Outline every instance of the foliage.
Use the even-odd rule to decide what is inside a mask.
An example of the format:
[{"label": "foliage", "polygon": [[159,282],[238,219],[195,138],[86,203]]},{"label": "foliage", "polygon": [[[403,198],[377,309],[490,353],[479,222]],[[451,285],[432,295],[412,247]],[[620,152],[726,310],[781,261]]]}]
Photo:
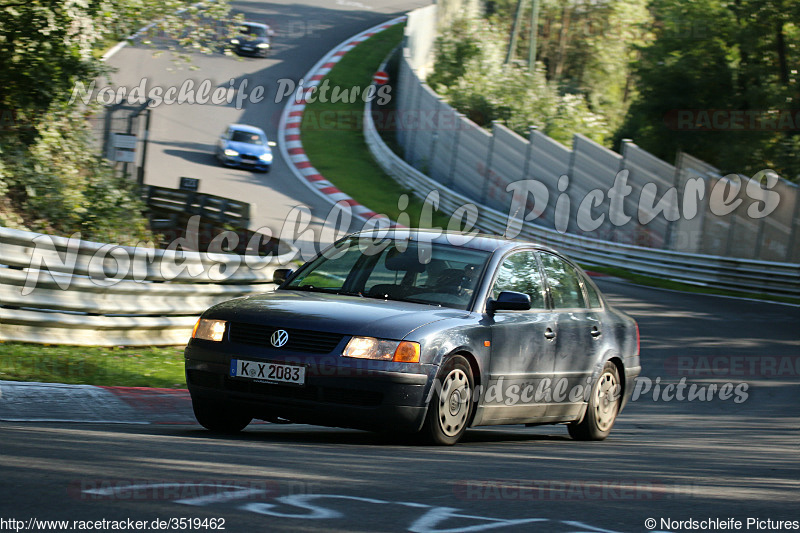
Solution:
[{"label": "foliage", "polygon": [[[485,16],[479,21],[462,21],[444,31],[437,44],[436,68],[429,82],[463,112],[483,125],[497,118],[522,134],[528,122],[565,143],[571,132],[581,132],[607,144],[619,145],[622,138],[632,138],[637,144],[665,160],[673,160],[680,149],[712,163],[725,173],[739,172],[751,175],[765,168],[773,168],[785,178],[800,182],[800,118],[796,115],[800,94],[798,75],[800,68],[800,2],[787,0],[607,0],[487,0]],[[747,125],[736,127],[678,127],[677,113],[718,111],[745,114]],[[539,5],[535,68],[527,64],[530,43],[531,5]],[[516,19],[518,35],[510,64],[502,68]]]},{"label": "foliage", "polygon": [[141,201],[136,197],[132,182],[116,177],[110,165],[94,154],[95,149],[84,116],[75,110],[62,110],[47,113],[45,120],[38,126],[36,139],[28,145],[18,140],[7,142],[4,151],[5,180],[9,196],[23,215],[26,227],[35,231],[63,234],[81,233],[82,238],[90,240],[135,244],[140,240],[151,240],[152,236],[147,229],[146,220],[140,214],[144,207]]},{"label": "foliage", "polygon": [[108,69],[96,56],[96,48],[111,40],[129,35],[148,20],[158,21],[149,31],[173,48],[207,51],[219,40],[220,22],[228,17],[228,1],[218,1],[202,7],[188,6],[184,0],[6,0],[0,7],[0,164],[0,224],[69,234],[81,230],[83,238],[103,240],[134,240],[151,238],[132,187],[116,178],[110,167],[95,154],[98,150],[87,129],[86,117],[97,110],[80,108],[80,102],[68,103],[76,82],[90,83],[92,79],[108,73]]},{"label": "foliage", "polygon": [[488,126],[495,119],[522,135],[526,135],[529,127],[533,125],[562,143],[569,144],[574,133],[581,133],[602,144],[611,133],[602,117],[592,112],[583,96],[577,94],[561,93],[556,85],[547,80],[545,69],[540,63],[534,71],[514,65],[504,65],[504,41],[495,27],[483,20],[463,19],[441,34],[437,40],[435,68],[427,80],[433,89],[445,97],[449,103],[479,125]]},{"label": "foliage", "polygon": [[690,2],[675,0],[653,0],[652,9],[656,20],[654,42],[641,50],[641,60],[635,69],[640,93],[617,137],[631,137],[641,146],[662,158],[673,159],[677,150],[684,150],[717,166],[725,172],[739,172],[751,175],[765,168],[773,168],[785,178],[798,180],[800,175],[800,126],[794,123],[794,128],[761,127],[760,120],[752,127],[749,122],[741,127],[713,127],[700,129],[681,126],[675,119],[678,112],[716,111],[741,112],[761,117],[773,113],[790,110],[795,117],[800,94],[797,77],[800,64],[800,4],[789,0],[739,0],[735,2],[720,0],[697,0]]},{"label": "foliage", "polygon": [[[631,78],[632,64],[637,59],[637,48],[646,43],[650,37],[651,16],[647,8],[648,0],[585,1],[537,0],[539,8],[538,22],[536,26],[536,60],[543,64],[547,79],[564,93],[572,93],[584,96],[591,111],[602,116],[612,130],[617,128],[622,121],[634,91]],[[487,4],[487,17],[499,31],[499,37],[506,47],[517,10],[516,3],[521,2],[519,39],[511,58],[530,68],[527,62],[531,46],[530,35],[532,0],[495,0]]]}]

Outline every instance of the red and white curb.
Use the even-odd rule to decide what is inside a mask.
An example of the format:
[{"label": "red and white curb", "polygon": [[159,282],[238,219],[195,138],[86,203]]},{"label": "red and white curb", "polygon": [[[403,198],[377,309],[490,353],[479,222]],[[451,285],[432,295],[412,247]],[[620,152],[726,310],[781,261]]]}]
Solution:
[{"label": "red and white curb", "polygon": [[311,90],[317,87],[338,61],[359,44],[380,32],[405,21],[407,16],[401,16],[390,21],[373,27],[345,41],[333,49],[316,64],[310,70],[304,77],[303,96],[295,94],[284,109],[279,123],[278,136],[281,154],[297,178],[316,194],[334,205],[344,203],[350,206],[353,214],[365,220],[386,219],[385,215],[380,215],[360,204],[329,181],[312,165],[304,150],[301,139],[301,126],[306,104],[305,99]]},{"label": "red and white curb", "polygon": [[112,424],[196,424],[192,410],[190,397],[187,390],[175,389],[128,387],[106,387],[87,385],[72,385],[51,383],[0,381],[0,421],[13,422],[68,422]]}]

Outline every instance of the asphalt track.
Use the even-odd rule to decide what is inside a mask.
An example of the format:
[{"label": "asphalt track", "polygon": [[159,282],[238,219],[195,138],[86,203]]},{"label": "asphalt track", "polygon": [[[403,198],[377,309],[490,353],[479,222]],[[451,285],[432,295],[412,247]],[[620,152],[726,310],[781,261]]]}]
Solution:
[{"label": "asphalt track", "polygon": [[[0,529],[43,531],[49,526],[32,520],[67,520],[66,530],[130,528],[128,520],[143,522],[143,529],[258,531],[582,531],[716,530],[781,531],[796,529],[800,469],[798,462],[800,375],[800,311],[797,307],[669,292],[601,279],[603,292],[639,321],[642,337],[643,377],[640,393],[622,414],[609,439],[599,444],[570,441],[563,426],[475,428],[454,448],[435,448],[364,432],[297,425],[254,424],[237,437],[211,436],[193,421],[185,391],[82,387],[0,382]],[[200,177],[202,192],[254,199],[260,224],[277,230],[295,205],[309,205],[317,229],[330,208],[296,180],[279,158],[272,173],[260,175],[218,167],[210,157],[214,141],[226,123],[238,121],[260,124],[274,137],[282,105],[270,102],[242,108],[162,106],[155,111],[146,182],[174,187],[181,175]],[[126,67],[116,82],[135,86],[146,76],[150,83],[173,85],[186,78],[244,79],[275,89],[278,78],[298,78],[330,48],[354,34],[415,6],[405,3],[362,4],[340,0],[299,4],[251,2],[240,4],[252,17],[271,23],[278,31],[276,53],[269,59],[202,58],[201,72],[167,71],[173,64],[165,57],[153,58],[149,50],[126,48],[111,60]],[[682,379],[695,387],[695,399],[673,397]]]},{"label": "asphalt track", "polygon": [[[175,60],[174,54],[140,46],[127,46],[109,58],[108,65],[119,70],[113,75],[113,85],[130,90],[140,86],[148,93],[158,87],[163,95],[171,87],[180,89],[189,79],[196,89],[208,79],[213,87],[235,88],[233,100],[217,106],[210,101],[204,103],[161,104],[153,108],[145,173],[145,184],[177,188],[181,176],[200,179],[200,192],[248,201],[254,208],[250,229],[266,229],[276,235],[285,234],[297,244],[305,258],[309,257],[320,242],[331,242],[334,232],[322,227],[332,208],[331,203],[310,192],[307,186],[299,181],[277,149],[272,170],[267,174],[221,167],[213,156],[216,141],[228,124],[238,122],[262,127],[272,141],[277,139],[281,113],[292,98],[285,96],[285,88],[298,83],[318,60],[340,43],[369,28],[388,21],[428,2],[418,1],[377,0],[364,3],[347,0],[312,0],[303,3],[250,1],[234,3],[235,11],[245,13],[247,19],[270,24],[276,33],[272,52],[268,58],[232,57],[221,55],[192,54],[192,68]],[[306,232],[302,223],[296,231],[293,221],[297,206],[307,206],[312,216]]]},{"label": "asphalt track", "polygon": [[[800,377],[796,307],[658,290],[600,279],[602,291],[640,322],[644,376],[653,386],[628,405],[606,442],[590,443],[570,441],[563,426],[481,428],[468,431],[463,442],[452,448],[429,447],[366,432],[298,425],[253,424],[237,437],[213,436],[193,422],[186,391],[77,387],[0,382],[0,518],[51,520],[87,520],[224,519],[227,531],[544,531],[562,533],[581,531],[648,531],[644,520],[656,518],[656,530],[698,530],[685,520],[713,520],[711,531],[742,521],[741,530],[766,531],[779,520],[800,520],[796,506],[800,475],[798,456]],[[668,384],[678,385],[682,378],[697,388],[694,400],[679,400],[665,393]],[[720,391],[727,382],[741,391],[724,399]]]}]

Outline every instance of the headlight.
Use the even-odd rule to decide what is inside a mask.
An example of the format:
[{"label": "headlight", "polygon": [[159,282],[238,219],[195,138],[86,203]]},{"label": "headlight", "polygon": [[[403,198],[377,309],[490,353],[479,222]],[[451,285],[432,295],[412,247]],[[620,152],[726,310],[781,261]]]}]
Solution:
[{"label": "headlight", "polygon": [[261,155],[260,154],[259,159],[262,161],[267,162],[271,162],[273,158],[273,155],[270,153],[266,153]]},{"label": "headlight", "polygon": [[240,44],[240,43],[239,39],[233,39],[229,42],[232,44],[236,45]]},{"label": "headlight", "polygon": [[226,327],[226,321],[218,320],[202,319],[201,317],[197,322],[192,333],[192,338],[195,338],[219,342],[223,339]]},{"label": "headlight", "polygon": [[227,147],[224,151],[224,155],[228,156],[229,157],[235,157],[239,155],[240,154],[236,151],[232,149],[228,148]]},{"label": "headlight", "polygon": [[379,339],[368,337],[353,337],[348,343],[342,354],[343,357],[347,357],[389,361],[415,363],[419,362],[420,356],[420,346],[418,343],[409,341],[398,341]]},{"label": "headlight", "polygon": [[269,43],[260,43],[256,46],[259,48],[269,48]]}]

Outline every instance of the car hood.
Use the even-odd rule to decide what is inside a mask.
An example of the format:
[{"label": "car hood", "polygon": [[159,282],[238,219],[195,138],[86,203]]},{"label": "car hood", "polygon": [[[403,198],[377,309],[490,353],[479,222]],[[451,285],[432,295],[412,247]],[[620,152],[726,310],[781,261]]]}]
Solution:
[{"label": "car hood", "polygon": [[268,153],[271,153],[271,149],[267,146],[264,146],[241,142],[231,141],[226,141],[226,147],[234,150],[242,154],[258,156]]},{"label": "car hood", "polygon": [[203,317],[289,328],[294,328],[343,334],[397,339],[401,339],[416,329],[436,321],[467,316],[469,312],[420,304],[342,295],[285,290],[234,299],[214,306],[205,313]]}]

